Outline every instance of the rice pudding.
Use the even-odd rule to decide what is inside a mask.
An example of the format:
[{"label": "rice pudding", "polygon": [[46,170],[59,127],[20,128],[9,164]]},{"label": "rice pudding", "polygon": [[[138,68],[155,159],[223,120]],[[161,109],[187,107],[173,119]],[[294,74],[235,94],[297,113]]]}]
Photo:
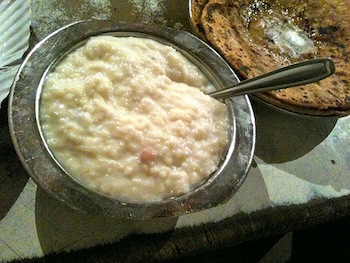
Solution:
[{"label": "rice pudding", "polygon": [[140,37],[115,37],[106,35],[91,38],[82,46],[68,54],[47,76],[43,85],[40,101],[40,122],[43,134],[50,150],[58,162],[68,174],[90,189],[110,197],[131,202],[153,202],[188,193],[208,178],[217,168],[229,142],[229,132],[230,126],[227,105],[203,93],[212,90],[213,86],[202,72],[180,52],[170,46],[151,39]]}]

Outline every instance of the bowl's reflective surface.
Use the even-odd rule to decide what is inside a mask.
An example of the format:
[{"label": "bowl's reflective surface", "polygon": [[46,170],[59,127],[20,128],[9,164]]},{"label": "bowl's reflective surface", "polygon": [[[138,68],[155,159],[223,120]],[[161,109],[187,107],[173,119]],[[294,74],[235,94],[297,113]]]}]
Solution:
[{"label": "bowl's reflective surface", "polygon": [[181,52],[204,71],[212,82],[218,86],[225,87],[237,82],[238,78],[224,60],[208,46],[190,33],[151,25],[118,23],[113,21],[84,21],[69,25],[53,33],[46,38],[33,48],[23,63],[18,73],[10,94],[9,113],[9,123],[11,134],[17,153],[27,171],[36,183],[57,198],[65,202],[73,208],[95,214],[115,216],[125,218],[150,218],[170,216],[175,216],[210,208],[223,203],[231,198],[245,179],[253,158],[255,142],[255,126],[254,115],[249,100],[247,96],[240,96],[226,101],[230,111],[232,124],[231,129],[231,141],[227,154],[218,170],[214,173],[210,179],[188,194],[159,202],[138,204],[123,202],[100,195],[86,188],[66,174],[52,157],[40,133],[40,126],[38,121],[40,100],[40,88],[45,76],[57,59],[72,48],[82,43],[92,36],[103,34],[111,34],[117,36],[138,36],[152,38],[173,46]]}]

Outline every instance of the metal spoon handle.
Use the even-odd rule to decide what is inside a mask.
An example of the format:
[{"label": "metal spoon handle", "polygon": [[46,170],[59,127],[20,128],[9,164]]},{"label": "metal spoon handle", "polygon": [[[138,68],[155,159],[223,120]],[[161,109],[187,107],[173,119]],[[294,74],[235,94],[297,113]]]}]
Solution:
[{"label": "metal spoon handle", "polygon": [[226,98],[239,95],[281,89],[290,87],[294,87],[319,81],[333,74],[336,69],[332,60],[327,58],[319,58],[304,61],[284,67],[263,75],[250,79],[245,80],[231,87],[210,93],[209,95],[216,98]]}]

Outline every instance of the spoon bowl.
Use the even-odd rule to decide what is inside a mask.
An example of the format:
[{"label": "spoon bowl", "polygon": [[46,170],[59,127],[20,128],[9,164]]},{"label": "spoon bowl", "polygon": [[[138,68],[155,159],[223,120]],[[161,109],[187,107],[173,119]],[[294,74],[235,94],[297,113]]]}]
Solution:
[{"label": "spoon bowl", "polygon": [[257,92],[262,92],[293,87],[307,84],[319,81],[332,75],[335,71],[335,66],[333,61],[328,58],[318,58],[304,61],[287,66],[254,78],[245,80],[228,88],[209,93],[210,96],[220,99],[227,98],[244,94],[249,94]]}]

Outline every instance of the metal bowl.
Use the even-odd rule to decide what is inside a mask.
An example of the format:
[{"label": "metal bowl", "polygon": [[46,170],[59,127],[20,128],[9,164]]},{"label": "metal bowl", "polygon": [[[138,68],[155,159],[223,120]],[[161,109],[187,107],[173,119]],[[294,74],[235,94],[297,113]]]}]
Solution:
[{"label": "metal bowl", "polygon": [[209,179],[187,194],[158,202],[140,203],[131,203],[104,196],[85,187],[66,173],[54,158],[41,135],[41,130],[39,118],[40,92],[45,77],[57,60],[75,47],[80,45],[93,36],[105,34],[117,36],[134,36],[151,38],[172,46],[182,53],[201,69],[217,88],[222,88],[238,82],[238,78],[227,63],[210,47],[193,35],[187,32],[153,25],[120,23],[113,21],[91,20],[70,24],[52,33],[33,48],[24,61],[20,68],[10,92],[9,109],[9,126],[13,142],[18,155],[23,165],[29,174],[37,184],[58,199],[63,201],[73,208],[93,214],[126,218],[146,219],[160,217],[176,216],[206,209],[225,203],[233,196],[246,177],[253,158],[255,142],[255,119],[248,96],[241,96],[226,100],[230,115],[231,126],[229,146],[218,169]]}]

